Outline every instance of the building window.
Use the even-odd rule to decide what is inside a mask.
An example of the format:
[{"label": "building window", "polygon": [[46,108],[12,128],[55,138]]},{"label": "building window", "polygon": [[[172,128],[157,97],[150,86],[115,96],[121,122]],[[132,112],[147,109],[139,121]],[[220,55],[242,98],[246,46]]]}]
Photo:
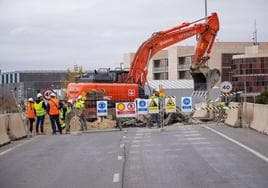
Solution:
[{"label": "building window", "polygon": [[15,83],[19,82],[17,80],[17,73],[15,73],[14,76],[15,78],[14,79]]},{"label": "building window", "polygon": [[10,75],[6,74],[6,82],[4,83],[8,84],[9,82],[9,76]]},{"label": "building window", "polygon": [[154,80],[168,80],[168,73],[166,72],[162,73],[154,73]]}]

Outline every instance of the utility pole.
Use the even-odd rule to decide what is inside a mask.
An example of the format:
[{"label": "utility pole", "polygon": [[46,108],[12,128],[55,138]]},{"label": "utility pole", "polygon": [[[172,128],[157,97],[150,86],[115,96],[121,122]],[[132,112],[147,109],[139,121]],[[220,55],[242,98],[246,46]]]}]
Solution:
[{"label": "utility pole", "polygon": [[207,19],[207,0],[205,0],[205,16]]}]

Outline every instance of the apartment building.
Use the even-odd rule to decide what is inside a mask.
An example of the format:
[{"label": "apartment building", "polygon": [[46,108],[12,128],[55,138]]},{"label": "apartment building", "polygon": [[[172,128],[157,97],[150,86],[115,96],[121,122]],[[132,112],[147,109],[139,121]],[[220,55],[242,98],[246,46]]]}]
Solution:
[{"label": "apartment building", "polygon": [[250,46],[245,48],[245,52],[241,55],[234,55],[232,58],[232,69],[230,72],[233,86],[233,90],[238,91],[244,91],[248,97],[253,97],[257,95],[261,92],[268,89],[268,43],[260,43],[262,44]]}]

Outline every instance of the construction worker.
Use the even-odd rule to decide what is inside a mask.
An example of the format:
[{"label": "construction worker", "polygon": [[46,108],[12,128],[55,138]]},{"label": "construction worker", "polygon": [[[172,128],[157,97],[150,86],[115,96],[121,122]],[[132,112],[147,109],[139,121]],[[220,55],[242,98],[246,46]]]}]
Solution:
[{"label": "construction worker", "polygon": [[219,108],[220,106],[218,117],[218,121],[224,121],[225,117],[226,110],[229,108],[227,107],[225,102],[220,102],[218,106]]},{"label": "construction worker", "polygon": [[79,96],[78,97],[74,106],[78,113],[77,114],[79,118],[81,128],[82,132],[83,130],[87,130],[87,126],[84,114],[83,115],[84,106],[85,108],[84,100],[82,100],[82,96],[81,95]]},{"label": "construction worker", "polygon": [[29,121],[30,125],[30,133],[32,134],[33,127],[33,123],[35,120],[36,114],[34,106],[34,102],[33,98],[29,98],[28,100],[27,109],[27,117]]},{"label": "construction worker", "polygon": [[37,120],[36,121],[36,133],[39,134],[39,123],[40,125],[41,133],[44,134],[44,121],[46,113],[46,105],[44,101],[43,102],[43,97],[41,93],[38,93],[37,95],[37,99],[35,103],[34,104],[35,109],[36,113]]},{"label": "construction worker", "polygon": [[63,106],[60,111],[61,129],[62,128],[63,130],[66,126],[66,117],[71,111],[71,107],[72,101],[70,100],[68,100],[67,103],[64,103]]},{"label": "construction worker", "polygon": [[66,129],[66,133],[69,133],[70,131],[70,124],[71,118],[72,118],[74,114],[72,110],[73,110],[73,102],[72,100],[68,100],[67,102],[66,109],[65,117],[64,121],[65,119]]},{"label": "construction worker", "polygon": [[51,124],[53,132],[52,134],[56,134],[56,124],[58,129],[58,130],[62,135],[62,130],[61,128],[59,116],[61,107],[62,107],[62,103],[57,99],[55,93],[52,92],[50,95],[50,98],[47,105],[47,111],[50,117]]}]

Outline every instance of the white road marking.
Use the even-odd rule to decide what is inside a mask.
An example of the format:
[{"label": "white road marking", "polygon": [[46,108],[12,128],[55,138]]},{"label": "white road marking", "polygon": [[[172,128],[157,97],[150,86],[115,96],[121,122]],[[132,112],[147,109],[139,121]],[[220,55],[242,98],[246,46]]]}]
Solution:
[{"label": "white road marking", "polygon": [[191,137],[202,136],[200,134],[186,134],[185,137]]},{"label": "white road marking", "polygon": [[8,149],[0,153],[0,156],[4,155],[13,150],[21,146],[34,140],[36,138],[32,138],[32,139],[24,141],[24,142],[14,146],[14,147]]},{"label": "white road marking", "polygon": [[141,146],[136,144],[134,145],[134,144],[130,146],[132,147],[139,147]]},{"label": "white road marking", "polygon": [[[177,146],[183,144],[183,142],[175,142],[177,143],[172,143],[169,145],[173,146]],[[185,142],[184,141],[184,143],[185,143]],[[187,144],[188,144],[188,143],[187,142]]]},{"label": "white road marking", "polygon": [[122,160],[123,157],[122,156],[118,156],[118,160]]},{"label": "white road marking", "polygon": [[14,147],[15,148],[10,148],[0,153],[0,156],[5,154],[13,150],[14,149],[16,148]]},{"label": "white road marking", "polygon": [[207,138],[202,137],[194,137],[192,138],[187,138],[187,140],[203,140]]},{"label": "white road marking", "polygon": [[205,128],[217,134],[230,141],[245,149],[253,154],[266,162],[268,162],[268,158],[260,153],[245,145],[241,143],[234,139],[233,139],[222,133],[217,131],[216,130],[206,126],[202,126]]},{"label": "white road marking", "polygon": [[199,132],[197,131],[183,131],[179,133],[183,134],[197,134]]},{"label": "white road marking", "polygon": [[149,147],[156,146],[153,144],[144,144],[144,146]]},{"label": "white road marking", "polygon": [[115,173],[113,177],[113,183],[115,183],[119,182],[119,173]]},{"label": "white road marking", "polygon": [[206,145],[211,143],[208,142],[191,142],[191,144],[196,145]]}]

